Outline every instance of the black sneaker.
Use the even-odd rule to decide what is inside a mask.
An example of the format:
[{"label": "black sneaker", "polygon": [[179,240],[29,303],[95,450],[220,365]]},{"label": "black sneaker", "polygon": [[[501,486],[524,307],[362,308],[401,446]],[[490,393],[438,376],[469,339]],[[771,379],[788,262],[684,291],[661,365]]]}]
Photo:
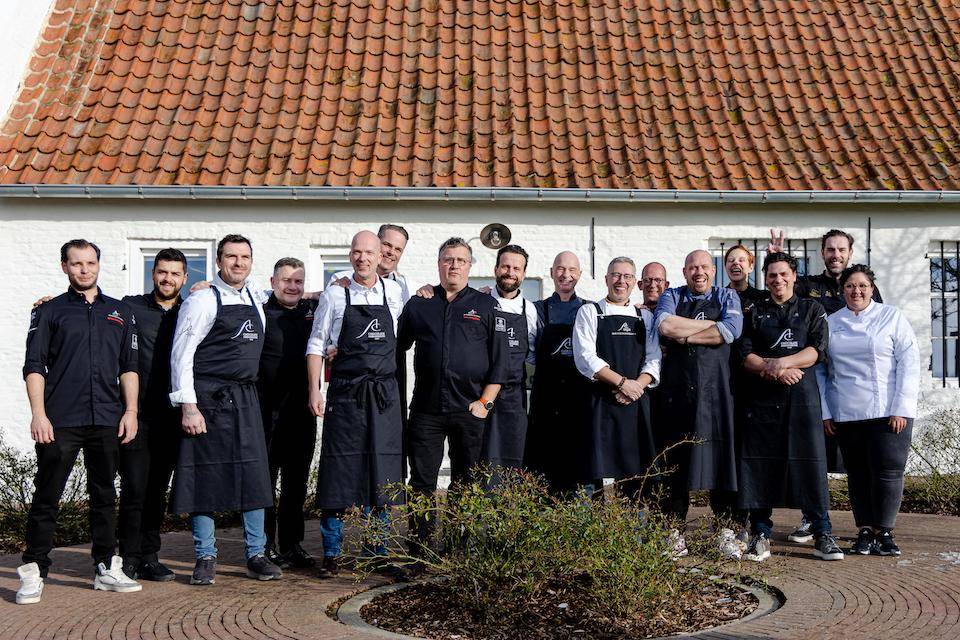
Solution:
[{"label": "black sneaker", "polygon": [[136,581],[138,578],[138,572],[139,562],[131,559],[123,559],[122,570],[125,575],[132,580]]},{"label": "black sneaker", "polygon": [[174,572],[158,561],[145,561],[139,566],[138,573],[140,579],[151,581],[161,582],[172,581],[175,577]]},{"label": "black sneaker", "polygon": [[216,567],[216,558],[209,556],[205,556],[197,559],[194,570],[190,580],[191,585],[212,585],[215,583]]},{"label": "black sneaker", "polygon": [[901,551],[896,543],[890,530],[882,530],[877,537],[875,547],[877,554],[884,556],[901,556]]},{"label": "black sneaker", "polygon": [[340,571],[339,560],[338,556],[324,556],[324,557],[321,567],[318,572],[318,577],[324,579],[333,578],[339,575]]},{"label": "black sneaker", "polygon": [[812,540],[814,536],[811,530],[811,523],[804,518],[803,518],[797,528],[787,536],[788,540],[798,543],[806,543]]},{"label": "black sneaker", "polygon": [[871,527],[860,527],[856,541],[849,550],[850,554],[868,555],[874,550],[875,544],[875,536]]},{"label": "black sneaker", "polygon": [[841,560],[845,557],[841,549],[840,549],[834,536],[829,534],[823,534],[816,538],[814,546],[814,555],[824,560]]},{"label": "black sneaker", "polygon": [[290,567],[290,565],[283,554],[279,553],[274,547],[267,547],[265,554],[266,558],[273,564],[282,569],[286,569]]},{"label": "black sneaker", "polygon": [[769,558],[771,555],[769,538],[761,533],[752,537],[745,553],[743,557],[748,560],[756,562],[761,562]]},{"label": "black sneaker", "polygon": [[264,554],[259,554],[247,560],[246,576],[262,581],[276,580],[282,578],[282,570],[268,559]]},{"label": "black sneaker", "polygon": [[309,553],[304,550],[300,544],[295,544],[292,548],[282,553],[283,559],[291,566],[297,568],[309,568],[316,566],[316,561]]}]

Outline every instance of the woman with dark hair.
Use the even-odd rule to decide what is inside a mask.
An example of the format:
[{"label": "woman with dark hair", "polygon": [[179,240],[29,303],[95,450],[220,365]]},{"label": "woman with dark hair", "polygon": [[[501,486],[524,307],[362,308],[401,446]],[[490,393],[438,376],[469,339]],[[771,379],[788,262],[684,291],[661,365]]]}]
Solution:
[{"label": "woman with dark hair", "polygon": [[868,266],[857,264],[843,270],[839,281],[847,307],[829,316],[830,341],[826,366],[820,371],[824,430],[828,434],[835,434],[846,464],[849,493],[859,535],[849,553],[860,554],[901,555],[892,533],[902,499],[904,470],[911,441],[913,420],[916,415],[920,372],[917,339],[909,322],[897,308],[872,300],[876,278]]},{"label": "woman with dark hair", "polygon": [[802,509],[811,515],[811,528],[815,538],[814,555],[825,560],[842,560],[843,554],[832,535],[826,479],[826,462],[818,383],[812,367],[823,360],[828,342],[826,314],[819,302],[795,295],[797,260],[784,252],[767,254],[763,267],[768,296],[756,304],[744,329],[740,352],[746,372],[752,374],[743,395],[745,402],[740,438],[739,477],[739,507],[749,510],[752,535],[745,557],[758,562],[769,558],[773,508],[786,506]]},{"label": "woman with dark hair", "polygon": [[729,280],[727,287],[737,291],[741,301],[741,308],[746,317],[754,304],[765,296],[766,292],[749,284],[749,276],[753,272],[755,261],[755,256],[744,244],[737,244],[728,248],[724,255],[724,268]]}]

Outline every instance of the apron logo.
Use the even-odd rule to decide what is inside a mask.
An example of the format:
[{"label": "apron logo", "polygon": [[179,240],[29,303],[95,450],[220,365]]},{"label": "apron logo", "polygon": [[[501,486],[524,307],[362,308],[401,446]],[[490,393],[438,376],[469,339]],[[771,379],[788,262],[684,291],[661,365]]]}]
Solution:
[{"label": "apron logo", "polygon": [[134,334],[130,337],[132,338],[131,345],[132,350],[138,350],[138,334]]},{"label": "apron logo", "polygon": [[701,311],[696,315],[694,319],[697,320],[705,320],[705,313]]},{"label": "apron logo", "polygon": [[771,348],[775,348],[779,347],[785,349],[797,348],[799,345],[798,341],[794,340],[792,329],[789,328],[784,330],[771,346]]},{"label": "apron logo", "polygon": [[518,339],[516,339],[516,331],[514,327],[508,327],[506,331],[508,338],[508,346],[511,348],[518,347],[520,343]]},{"label": "apron logo", "polygon": [[637,332],[631,330],[630,326],[628,322],[624,322],[616,331],[612,332],[612,335],[617,336],[635,336]]},{"label": "apron logo", "polygon": [[248,319],[241,325],[236,333],[230,338],[231,340],[239,338],[250,341],[257,340],[259,337],[253,326],[252,320]]},{"label": "apron logo", "polygon": [[[495,317],[495,331],[502,332],[506,332],[507,330],[505,318],[499,317]],[[467,318],[466,314],[464,317]],[[475,313],[474,311],[470,313]]]},{"label": "apron logo", "polygon": [[[475,309],[471,309],[468,313],[463,314],[463,318],[467,320],[479,321],[480,317]],[[503,331],[500,323],[502,319],[497,318],[497,330]]]},{"label": "apron logo", "polygon": [[553,356],[557,355],[569,357],[573,355],[572,348],[572,339],[568,337],[564,339],[550,355]]},{"label": "apron logo", "polygon": [[381,330],[379,319],[375,318],[354,338],[357,339],[364,337],[370,340],[381,340],[385,339],[385,332]]},{"label": "apron logo", "polygon": [[115,310],[106,317],[107,321],[112,322],[120,326],[124,326],[124,321],[120,313],[116,310]]}]

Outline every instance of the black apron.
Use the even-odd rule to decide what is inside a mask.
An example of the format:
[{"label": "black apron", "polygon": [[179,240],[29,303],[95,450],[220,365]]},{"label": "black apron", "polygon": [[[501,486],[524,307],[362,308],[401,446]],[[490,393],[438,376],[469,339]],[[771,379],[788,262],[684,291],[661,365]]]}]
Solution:
[{"label": "black apron", "polygon": [[[743,395],[745,402],[741,439],[739,507],[744,508],[788,507],[826,511],[829,505],[825,478],[827,470],[819,390],[813,367],[805,369],[801,382],[791,386],[768,380],[752,374]],[[805,319],[795,309],[785,318],[778,318],[766,304],[754,307],[753,334],[754,353],[761,357],[785,357],[801,351],[808,346],[808,329]]]},{"label": "black apron", "polygon": [[[690,437],[700,440],[700,444],[676,447],[668,456],[668,462],[680,477],[686,477],[689,490],[707,489],[737,491],[737,474],[734,442],[733,403],[730,385],[730,346],[725,342],[717,346],[697,345],[683,345],[673,340],[664,340],[667,346],[662,364],[662,395],[668,441],[672,443]],[[676,316],[715,321],[721,319],[722,309],[715,292],[702,299],[684,300],[688,292],[687,287],[681,287],[681,299],[676,308]]]},{"label": "black apron", "polygon": [[349,287],[345,291],[346,301],[336,356],[333,360],[321,435],[321,451],[316,501],[318,508],[336,510],[356,506],[378,507],[397,503],[396,499],[383,490],[385,484],[403,482],[402,457],[402,429],[400,403],[396,373],[396,337],[384,287],[382,305],[351,305]]},{"label": "black apron", "polygon": [[589,429],[590,382],[577,370],[573,357],[572,342],[573,324],[550,323],[549,300],[543,303],[543,324],[536,349],[536,367],[533,375],[524,463],[529,470],[543,474],[551,490],[558,493],[574,491],[585,475],[581,443],[586,440]]},{"label": "black apron", "polygon": [[[603,478],[625,479],[645,474],[655,455],[653,440],[649,417],[649,401],[645,393],[638,401],[623,405],[616,401],[614,389],[605,383],[595,381],[590,386],[590,399],[591,421],[587,446],[584,450],[588,461],[582,481],[587,482]],[[646,327],[639,310],[634,307],[635,315],[603,315],[599,303],[593,303],[597,312],[597,333],[596,348],[597,356],[605,361],[611,370],[629,379],[637,379],[641,372],[646,358]]]},{"label": "black apron", "polygon": [[508,349],[508,372],[507,381],[503,384],[486,422],[480,460],[492,466],[498,466],[518,468],[522,465],[527,429],[526,369],[525,364],[529,346],[526,307],[527,303],[524,298],[521,314],[502,313],[496,317],[505,320]]},{"label": "black apron", "polygon": [[217,303],[217,315],[213,327],[197,347],[193,364],[198,407],[205,420],[207,433],[182,437],[170,511],[177,513],[197,513],[259,509],[274,505],[267,454],[256,383],[264,335],[264,329],[255,303],[223,306],[219,289],[212,287]]}]

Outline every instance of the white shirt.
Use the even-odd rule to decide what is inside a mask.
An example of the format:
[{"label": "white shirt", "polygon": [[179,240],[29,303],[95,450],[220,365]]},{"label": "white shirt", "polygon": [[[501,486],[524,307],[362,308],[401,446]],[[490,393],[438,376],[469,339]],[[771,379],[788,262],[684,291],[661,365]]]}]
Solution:
[{"label": "white shirt", "polygon": [[259,289],[251,287],[248,278],[239,290],[225,283],[219,273],[211,280],[211,287],[191,294],[184,301],[180,309],[171,352],[171,387],[170,400],[173,405],[197,402],[194,384],[194,355],[199,345],[214,325],[217,314],[217,302],[213,287],[220,292],[222,306],[253,304],[259,314],[262,328],[266,331],[265,314],[262,306],[270,296]]},{"label": "white shirt", "polygon": [[842,422],[864,420],[898,416],[908,418],[916,418],[920,376],[919,352],[915,333],[907,320],[896,307],[872,301],[859,315],[845,307],[829,316],[827,320],[830,332],[826,364],[817,368],[823,418]]},{"label": "white shirt", "polygon": [[[574,324],[572,342],[575,364],[579,372],[590,380],[594,379],[597,372],[609,365],[597,355],[596,348],[598,316],[596,307],[591,302],[580,307]],[[653,379],[650,389],[658,384],[660,377],[661,352],[658,333],[655,326],[653,314],[645,308],[641,308],[640,313],[646,327],[646,356],[641,372],[649,374]],[[637,309],[631,304],[624,306],[612,304],[605,299],[598,303],[604,315],[619,315],[636,317]]]},{"label": "white shirt", "polygon": [[[346,304],[346,289],[338,285],[333,285],[324,290],[315,313],[311,332],[307,345],[306,355],[316,355],[325,356],[330,348],[338,345]],[[393,320],[394,336],[397,330],[397,322],[404,304],[400,285],[392,279],[377,278],[376,282],[370,289],[357,283],[350,271],[350,292],[351,306],[379,305],[383,303],[383,292],[386,287],[386,301]]]},{"label": "white shirt", "polygon": [[[526,315],[528,346],[528,353],[526,357],[526,361],[532,364],[535,362],[535,350],[537,331],[537,315],[536,308],[531,301],[526,301]],[[524,312],[524,299],[522,293],[511,299],[501,297],[496,287],[493,287],[490,294],[496,299],[501,312],[519,315]]]},{"label": "white shirt", "polygon": [[[406,277],[394,271],[382,277],[386,279],[394,281],[400,286],[403,305],[410,299],[409,284]],[[343,270],[333,274],[327,284],[327,289],[329,289],[333,283],[343,278],[348,278],[352,279],[353,275],[353,270]]]}]

